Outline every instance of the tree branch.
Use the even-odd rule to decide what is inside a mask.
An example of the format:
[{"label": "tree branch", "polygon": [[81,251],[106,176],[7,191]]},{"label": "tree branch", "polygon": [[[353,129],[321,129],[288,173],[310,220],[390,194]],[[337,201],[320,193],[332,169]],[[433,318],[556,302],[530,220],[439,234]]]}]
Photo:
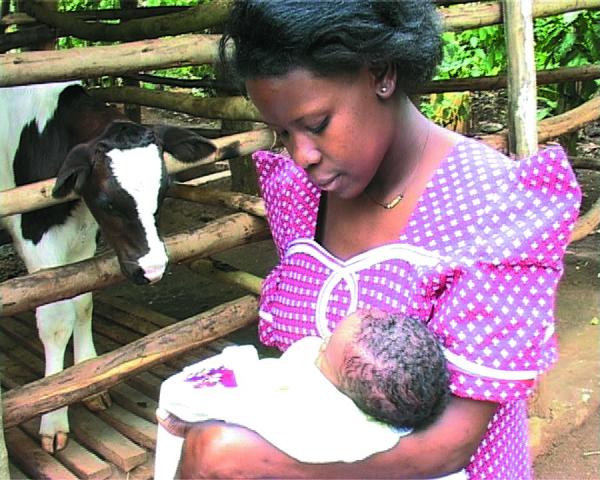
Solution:
[{"label": "tree branch", "polygon": [[0,86],[9,86],[96,77],[108,74],[116,75],[139,71],[186,65],[208,64],[213,62],[217,54],[219,35],[201,35],[189,34],[167,39],[155,39],[110,46],[102,46],[56,51],[9,53],[0,56]]},{"label": "tree branch", "polygon": [[121,24],[89,23],[74,17],[60,13],[48,11],[41,3],[35,0],[28,0],[25,4],[25,11],[40,21],[79,38],[94,41],[132,41],[199,31],[224,23],[228,17],[231,4],[231,0],[214,0],[209,3],[199,5],[180,12],[142,19],[133,19]]},{"label": "tree branch", "polygon": [[134,87],[110,87],[112,88],[92,89],[88,90],[90,95],[104,101],[149,106],[189,114],[206,118],[210,118],[252,121],[262,121],[262,118],[254,105],[248,100],[242,96],[230,97],[222,97],[206,98],[194,97],[187,93],[164,92]]}]

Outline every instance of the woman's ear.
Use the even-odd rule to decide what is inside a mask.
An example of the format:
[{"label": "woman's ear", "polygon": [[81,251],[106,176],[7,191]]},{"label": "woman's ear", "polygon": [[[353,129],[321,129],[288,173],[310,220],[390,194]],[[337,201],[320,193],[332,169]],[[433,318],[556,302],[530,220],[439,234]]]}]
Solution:
[{"label": "woman's ear", "polygon": [[382,100],[392,97],[395,92],[397,84],[397,74],[395,65],[387,62],[383,63],[376,63],[370,66],[370,72],[372,76],[376,95]]}]

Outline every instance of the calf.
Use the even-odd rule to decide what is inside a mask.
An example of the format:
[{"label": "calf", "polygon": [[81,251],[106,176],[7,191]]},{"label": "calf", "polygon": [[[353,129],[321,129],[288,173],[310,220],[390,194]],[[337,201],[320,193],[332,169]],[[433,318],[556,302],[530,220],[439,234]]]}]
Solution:
[{"label": "calf", "polygon": [[[122,271],[126,277],[138,284],[156,282],[163,276],[167,263],[167,255],[156,226],[156,216],[169,182],[163,159],[163,151],[167,151],[183,162],[196,160],[213,152],[216,148],[210,141],[183,129],[171,127],[147,127],[129,121],[117,110],[89,97],[80,85],[72,83],[60,83],[0,89],[0,191],[56,176],[57,180],[53,192],[54,197],[63,197],[74,191],[83,199],[0,219],[11,235],[16,249],[23,259],[29,272],[79,261],[94,256],[98,226],[117,254]],[[65,348],[72,334],[74,345],[74,359],[76,363],[96,356],[91,327],[92,305],[91,292],[70,299],[38,307],[36,313],[38,331],[45,350],[46,376],[63,370]],[[65,447],[69,429],[67,411],[65,407],[42,416],[40,431],[43,449],[51,452]],[[98,408],[103,408],[111,402],[107,394],[100,394],[93,403]]]}]

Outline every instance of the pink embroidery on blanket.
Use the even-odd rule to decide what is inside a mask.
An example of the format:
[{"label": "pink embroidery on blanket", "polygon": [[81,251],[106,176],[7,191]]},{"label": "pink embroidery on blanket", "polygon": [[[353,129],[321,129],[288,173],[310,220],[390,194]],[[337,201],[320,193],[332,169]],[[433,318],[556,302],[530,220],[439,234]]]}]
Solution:
[{"label": "pink embroidery on blanket", "polygon": [[194,382],[194,388],[212,387],[218,385],[222,385],[229,388],[237,387],[237,383],[235,373],[231,370],[223,366],[217,368],[205,369],[188,374],[185,379],[186,382]]}]

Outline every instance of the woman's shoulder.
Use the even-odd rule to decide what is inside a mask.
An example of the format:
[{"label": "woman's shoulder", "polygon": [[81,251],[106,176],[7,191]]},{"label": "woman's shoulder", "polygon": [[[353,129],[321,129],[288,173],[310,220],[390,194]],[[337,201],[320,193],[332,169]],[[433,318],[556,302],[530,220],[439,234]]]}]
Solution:
[{"label": "woman's shoulder", "polygon": [[290,157],[285,155],[268,151],[257,151],[253,155],[256,165],[259,185],[262,197],[265,203],[266,212],[275,243],[281,255],[285,251],[289,242],[298,237],[313,238],[316,225],[320,196],[320,191],[309,179],[305,171],[296,165]]},{"label": "woman's shoulder", "polygon": [[[543,258],[554,265],[561,256],[556,253],[564,250],[570,233],[578,214],[581,197],[581,191],[564,150],[559,146],[545,147],[533,155],[519,160],[514,160],[477,140],[466,138],[456,144],[447,161],[442,165],[433,189],[435,195],[444,197],[444,219],[463,233],[460,243],[473,254],[475,250],[485,257],[490,257],[496,262],[513,258]],[[553,248],[545,244],[551,241]]]}]

